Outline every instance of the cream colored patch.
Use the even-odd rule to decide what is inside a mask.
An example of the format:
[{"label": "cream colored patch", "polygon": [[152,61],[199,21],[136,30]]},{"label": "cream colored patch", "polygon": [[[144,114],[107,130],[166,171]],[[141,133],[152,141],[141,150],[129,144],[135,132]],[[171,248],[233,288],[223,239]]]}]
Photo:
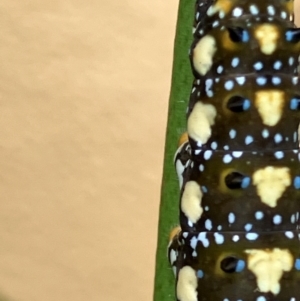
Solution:
[{"label": "cream colored patch", "polygon": [[222,12],[226,15],[231,9],[233,6],[233,1],[227,0],[217,0],[217,2],[211,6],[210,7],[207,12],[207,15],[210,16],[211,16],[218,12]]},{"label": "cream colored patch", "polygon": [[255,36],[257,39],[260,46],[261,52],[267,55],[271,54],[276,50],[277,46],[277,42],[279,38],[280,35],[277,27],[273,25],[269,24],[264,24],[259,26],[258,26],[255,31]]},{"label": "cream colored patch", "polygon": [[203,209],[201,205],[203,195],[201,190],[200,187],[197,182],[193,181],[188,181],[185,185],[181,200],[181,209],[186,216],[191,222],[196,223],[200,218],[203,212]]},{"label": "cream colored patch", "polygon": [[262,202],[273,208],[276,207],[278,199],[280,198],[288,186],[291,185],[291,179],[290,172],[289,168],[285,167],[276,167],[268,166],[268,167],[256,171],[253,175],[253,184],[257,186],[257,194],[259,195]]},{"label": "cream colored patch", "polygon": [[177,293],[177,298],[181,301],[197,301],[197,285],[198,287],[197,280],[197,276],[195,270],[189,266],[185,266],[179,271],[177,285],[176,289]]},{"label": "cream colored patch", "polygon": [[283,250],[276,248],[272,250],[260,250],[254,249],[244,251],[249,254],[248,259],[248,269],[252,271],[255,274],[259,291],[265,293],[270,292],[276,295],[280,292],[280,280],[284,272],[290,271],[293,265],[293,257],[291,253],[287,250]]},{"label": "cream colored patch", "polygon": [[262,90],[264,91],[259,91],[255,93],[255,105],[265,125],[272,126],[276,125],[279,121],[281,119],[283,110],[284,102],[285,98],[284,97],[284,92],[279,90]]},{"label": "cream colored patch", "polygon": [[199,40],[193,51],[193,65],[195,69],[199,74],[204,75],[211,69],[213,62],[213,57],[217,49],[216,46],[216,42],[215,40],[212,36],[208,35]]},{"label": "cream colored patch", "polygon": [[194,107],[188,119],[187,126],[188,133],[190,137],[196,141],[202,143],[200,144],[205,144],[211,136],[211,127],[214,123],[214,120],[217,114],[216,110],[214,106],[210,104],[204,104],[201,102],[197,102]]}]

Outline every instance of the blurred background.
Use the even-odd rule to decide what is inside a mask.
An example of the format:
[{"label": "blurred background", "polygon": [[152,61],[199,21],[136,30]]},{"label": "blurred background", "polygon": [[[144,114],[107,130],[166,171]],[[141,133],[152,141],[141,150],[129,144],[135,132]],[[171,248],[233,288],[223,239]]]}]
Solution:
[{"label": "blurred background", "polygon": [[178,1],[104,0],[27,1],[1,0],[0,5],[0,54],[1,58],[0,79],[0,151],[0,191],[1,195],[0,224],[0,292],[6,300],[18,301],[141,300],[150,301],[152,297],[158,214],[168,99],[170,86],[173,44]]},{"label": "blurred background", "polygon": [[172,57],[178,1],[104,0],[27,1],[1,0],[0,5],[1,20],[0,41],[1,66],[0,71],[0,151],[0,191],[1,195],[0,224],[0,296],[0,300],[19,301],[139,300],[150,301],[152,297],[159,200],[169,91],[170,87]]}]

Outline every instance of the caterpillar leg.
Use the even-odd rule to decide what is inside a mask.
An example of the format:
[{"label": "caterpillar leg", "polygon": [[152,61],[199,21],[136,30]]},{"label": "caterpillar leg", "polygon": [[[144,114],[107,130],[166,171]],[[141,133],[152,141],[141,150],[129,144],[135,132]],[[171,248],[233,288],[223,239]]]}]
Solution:
[{"label": "caterpillar leg", "polygon": [[181,232],[181,227],[179,226],[177,226],[170,232],[168,248],[168,259],[173,271],[175,276],[177,275],[177,267],[179,255],[179,253],[181,246],[179,239],[179,236]]},{"label": "caterpillar leg", "polygon": [[178,148],[175,154],[174,158],[174,162],[176,169],[177,174],[180,188],[181,189],[183,185],[184,179],[186,179],[189,172],[190,172],[191,166],[191,147],[188,140],[188,135],[186,131],[184,134],[182,134],[179,140],[178,144]]}]

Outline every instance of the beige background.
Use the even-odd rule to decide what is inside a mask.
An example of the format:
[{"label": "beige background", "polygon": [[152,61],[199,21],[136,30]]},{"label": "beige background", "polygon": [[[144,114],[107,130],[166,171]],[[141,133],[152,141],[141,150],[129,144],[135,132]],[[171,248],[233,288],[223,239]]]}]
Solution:
[{"label": "beige background", "polygon": [[0,292],[10,300],[38,301],[63,300],[106,300],[151,300],[154,274],[154,261],[167,106],[171,75],[173,43],[178,1],[106,0],[65,0],[37,1],[0,0],[0,54],[1,58],[0,81],[0,149],[0,185],[1,199],[0,222]]},{"label": "beige background", "polygon": [[137,300],[150,301],[152,297],[159,197],[168,96],[170,84],[173,42],[178,1],[140,0],[65,0],[37,1],[0,0],[0,52],[1,58],[0,81],[0,150],[0,185],[1,199],[0,222],[0,292],[10,300],[31,301],[78,300],[133,301]]}]

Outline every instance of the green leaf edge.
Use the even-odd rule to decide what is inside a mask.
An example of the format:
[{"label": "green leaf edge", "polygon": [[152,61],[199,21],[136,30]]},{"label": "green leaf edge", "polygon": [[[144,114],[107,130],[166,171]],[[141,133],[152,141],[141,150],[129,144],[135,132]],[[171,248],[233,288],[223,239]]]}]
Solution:
[{"label": "green leaf edge", "polygon": [[188,52],[192,41],[192,27],[194,15],[195,1],[187,0],[180,0],[179,5],[173,59],[172,82],[170,96],[165,148],[163,176],[161,190],[161,196],[157,245],[154,296],[154,301],[173,301],[176,299],[175,294],[175,277],[167,259],[167,248],[170,232],[179,222],[179,216],[178,212],[179,202],[179,186],[173,162],[173,158],[178,145],[178,140],[180,136],[186,130],[186,121],[185,114],[192,85],[193,77],[188,56]]}]

